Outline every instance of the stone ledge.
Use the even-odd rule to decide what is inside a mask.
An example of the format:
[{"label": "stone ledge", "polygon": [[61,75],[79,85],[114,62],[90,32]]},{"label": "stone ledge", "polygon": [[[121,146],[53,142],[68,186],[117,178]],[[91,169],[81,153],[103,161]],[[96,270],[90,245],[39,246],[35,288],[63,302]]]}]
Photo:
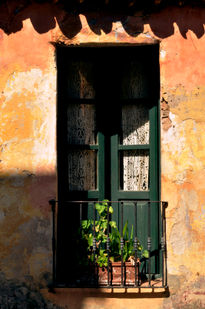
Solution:
[{"label": "stone ledge", "polygon": [[149,289],[129,288],[115,288],[111,289],[103,288],[54,288],[52,292],[47,289],[41,289],[42,296],[58,306],[65,308],[74,309],[101,309],[105,309],[116,308],[120,309],[127,308],[131,309],[142,308],[150,308],[154,309],[160,308],[163,302],[163,299],[169,297],[169,292],[165,289],[157,288],[153,293],[153,289]]}]

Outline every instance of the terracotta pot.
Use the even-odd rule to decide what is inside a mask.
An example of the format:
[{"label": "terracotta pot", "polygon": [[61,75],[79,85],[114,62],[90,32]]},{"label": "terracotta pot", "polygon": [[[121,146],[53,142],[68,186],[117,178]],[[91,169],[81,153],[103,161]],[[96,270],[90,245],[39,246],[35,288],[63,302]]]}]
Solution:
[{"label": "terracotta pot", "polygon": [[[135,283],[135,267],[131,262],[127,262],[123,263],[123,267],[121,267],[121,262],[114,262],[110,264],[109,269],[109,284],[112,285],[117,285],[117,286],[121,285],[122,281],[121,280],[121,274],[123,274],[123,285],[134,285]],[[101,285],[108,285],[108,271],[107,267],[98,267],[97,273],[98,277],[98,284]],[[136,268],[136,279],[138,283],[139,266],[139,263],[137,263]]]}]

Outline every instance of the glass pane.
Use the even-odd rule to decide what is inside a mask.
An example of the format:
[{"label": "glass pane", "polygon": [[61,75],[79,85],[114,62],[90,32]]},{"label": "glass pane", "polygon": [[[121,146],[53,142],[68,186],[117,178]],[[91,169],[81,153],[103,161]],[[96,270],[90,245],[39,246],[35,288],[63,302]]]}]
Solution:
[{"label": "glass pane", "polygon": [[68,139],[68,143],[71,144],[79,144],[83,145],[88,144],[96,144],[96,112],[95,105],[93,104],[69,104],[68,107],[67,123]]},{"label": "glass pane", "polygon": [[147,66],[145,62],[138,60],[140,61],[131,61],[127,63],[126,62],[126,67],[124,67],[122,80],[121,85],[121,97],[122,99],[143,98],[151,96],[152,86],[151,82],[152,76],[147,68]]},{"label": "glass pane", "polygon": [[147,107],[142,105],[134,105],[129,104],[131,105],[126,105],[122,106],[122,132],[121,143],[124,145],[132,145],[145,144],[149,144],[149,111]]},{"label": "glass pane", "polygon": [[79,98],[87,99],[91,99],[95,98],[94,79],[94,66],[92,62],[74,61],[71,63],[69,63],[68,71],[67,76],[68,76],[67,83],[67,93],[69,98],[74,98],[81,99]]},{"label": "glass pane", "polygon": [[127,191],[147,191],[149,188],[149,151],[147,150],[129,150],[127,151],[120,151],[120,173],[121,177],[120,182],[121,189]]},{"label": "glass pane", "polygon": [[98,174],[96,173],[97,167],[97,155],[96,151],[90,150],[76,150],[72,151],[69,151],[68,156],[68,176],[69,190],[72,191],[80,191],[95,190],[97,187],[96,175]]}]

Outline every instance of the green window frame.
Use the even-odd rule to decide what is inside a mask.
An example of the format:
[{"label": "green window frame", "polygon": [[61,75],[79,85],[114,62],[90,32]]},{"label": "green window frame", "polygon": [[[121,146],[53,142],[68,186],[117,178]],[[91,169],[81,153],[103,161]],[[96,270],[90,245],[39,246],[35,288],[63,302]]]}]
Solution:
[{"label": "green window frame", "polygon": [[[142,219],[138,225],[142,231],[148,219],[142,204],[149,201],[159,201],[160,197],[160,148],[159,141],[160,137],[159,116],[159,45],[148,46],[136,46],[128,47],[124,46],[106,47],[81,47],[57,48],[58,84],[58,105],[57,140],[58,162],[58,201],[90,200],[95,201],[107,198],[113,201],[128,201],[139,200],[139,215]],[[109,63],[113,71],[117,71],[116,75],[121,74],[119,66],[123,61],[128,61],[133,60],[138,56],[142,57],[146,66],[146,70],[150,70],[151,78],[151,92],[146,96],[141,98],[121,99],[120,94],[112,93],[111,86],[108,86],[109,97],[102,89],[99,95],[93,98],[74,98],[68,94],[66,89],[67,85],[66,80],[70,63],[77,60],[85,61],[93,61],[95,69],[94,74],[99,77],[95,83],[97,91],[103,86],[106,78],[106,68],[110,72]],[[69,104],[93,104],[96,108],[96,119],[97,124],[96,129],[97,142],[93,145],[89,144],[83,144],[77,145],[68,143],[66,134],[67,130],[67,116],[66,109]],[[119,160],[121,152],[128,151],[148,150],[149,154],[149,190],[143,191],[127,191],[120,189],[120,175]],[[148,144],[132,145],[124,145],[120,143],[119,123],[121,115],[121,106],[124,104],[144,104],[148,108],[150,136]],[[69,191],[68,176],[68,162],[67,158],[70,150],[91,150],[96,152],[97,156],[97,189],[77,191]],[[59,224],[58,236],[61,240],[58,250],[58,257],[57,261],[64,273],[64,266],[67,262],[65,256],[62,252],[65,245],[62,239],[66,236],[64,227],[66,214],[69,216],[67,211],[60,211],[58,220]],[[156,206],[158,204],[151,204],[151,208],[153,244],[153,251],[157,252],[159,245],[160,232],[159,211]],[[156,259],[153,258],[151,266],[152,273],[159,274],[159,267],[158,262],[159,258],[156,253]],[[116,207],[115,211],[116,221],[119,221],[120,214]],[[117,79],[112,86],[117,90],[119,79]],[[114,67],[110,59],[107,65],[106,60],[108,57],[114,61]],[[147,235],[142,236],[144,244]],[[131,216],[128,210],[127,214],[131,221]],[[101,64],[99,59],[103,59]],[[112,127],[108,124],[112,123]]]}]

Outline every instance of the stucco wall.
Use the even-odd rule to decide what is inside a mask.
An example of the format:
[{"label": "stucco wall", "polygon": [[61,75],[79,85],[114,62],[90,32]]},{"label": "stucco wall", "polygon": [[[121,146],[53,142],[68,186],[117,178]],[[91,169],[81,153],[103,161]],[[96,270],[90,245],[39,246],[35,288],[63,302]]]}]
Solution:
[{"label": "stucco wall", "polygon": [[[90,42],[99,43],[160,43],[160,74],[162,111],[161,116],[161,182],[162,192],[161,199],[168,201],[167,220],[168,264],[170,298],[163,297],[147,299],[148,296],[120,297],[120,308],[128,307],[181,308],[205,308],[204,288],[205,278],[205,203],[205,180],[205,72],[204,68],[205,58],[205,38],[204,31],[205,9],[189,8],[168,8],[161,11],[145,15],[140,11],[131,17],[119,15],[96,13],[76,16],[68,13],[58,6],[46,4],[33,4],[10,16],[7,11],[1,10],[2,29],[0,29],[0,81],[1,103],[0,140],[1,146],[0,169],[0,267],[4,280],[11,280],[26,283],[32,281],[39,287],[46,287],[51,279],[52,262],[51,239],[51,212],[47,201],[56,196],[56,68],[54,43],[77,44]],[[85,296],[79,290],[70,299],[68,290],[63,297],[62,292],[56,291],[55,297],[44,289],[44,296],[61,305],[76,308],[76,299],[81,299],[78,308],[104,308],[119,305],[119,297],[103,297],[103,303],[94,294]]]}]

